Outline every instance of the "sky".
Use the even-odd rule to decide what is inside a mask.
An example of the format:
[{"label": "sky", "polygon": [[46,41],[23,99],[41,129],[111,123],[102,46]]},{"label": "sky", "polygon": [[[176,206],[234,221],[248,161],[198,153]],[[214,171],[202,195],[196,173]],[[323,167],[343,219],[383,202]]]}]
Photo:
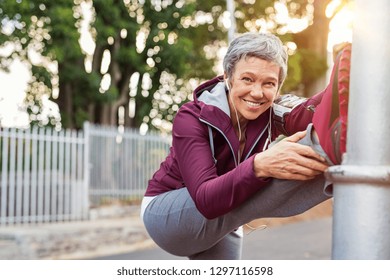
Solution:
[{"label": "sky", "polygon": [[27,113],[20,111],[18,108],[23,105],[23,101],[25,96],[25,92],[27,84],[26,83],[30,76],[28,69],[19,61],[15,61],[10,68],[10,74],[0,70],[0,114],[1,126],[25,126],[28,121],[28,117]]}]

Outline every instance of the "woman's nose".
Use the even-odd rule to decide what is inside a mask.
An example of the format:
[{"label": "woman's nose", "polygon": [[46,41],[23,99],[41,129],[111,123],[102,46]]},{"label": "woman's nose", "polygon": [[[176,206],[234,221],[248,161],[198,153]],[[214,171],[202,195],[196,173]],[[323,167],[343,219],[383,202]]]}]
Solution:
[{"label": "woman's nose", "polygon": [[262,87],[260,86],[255,85],[254,87],[253,85],[253,88],[251,92],[251,95],[256,98],[261,98],[265,95],[264,94]]}]

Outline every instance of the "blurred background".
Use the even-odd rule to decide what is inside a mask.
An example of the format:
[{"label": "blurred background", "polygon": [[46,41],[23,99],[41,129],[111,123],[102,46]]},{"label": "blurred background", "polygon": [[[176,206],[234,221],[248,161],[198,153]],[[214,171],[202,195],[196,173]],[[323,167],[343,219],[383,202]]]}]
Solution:
[{"label": "blurred background", "polygon": [[[289,51],[289,74],[282,92],[293,92],[308,97],[325,86],[327,70],[332,61],[331,56],[333,45],[351,40],[352,2],[344,0],[283,0],[279,1],[249,0],[208,0],[203,1],[179,0],[154,0],[146,1],[124,0],[76,0],[72,1],[26,0],[1,0],[0,11],[1,28],[0,41],[0,123],[2,127],[36,125],[80,129],[85,121],[98,124],[136,128],[143,133],[153,130],[169,133],[172,120],[180,105],[192,98],[192,91],[199,83],[222,73],[221,60],[227,47],[229,29],[234,34],[248,31],[271,32],[280,36]],[[229,2],[233,8],[232,13],[227,8]]]}]

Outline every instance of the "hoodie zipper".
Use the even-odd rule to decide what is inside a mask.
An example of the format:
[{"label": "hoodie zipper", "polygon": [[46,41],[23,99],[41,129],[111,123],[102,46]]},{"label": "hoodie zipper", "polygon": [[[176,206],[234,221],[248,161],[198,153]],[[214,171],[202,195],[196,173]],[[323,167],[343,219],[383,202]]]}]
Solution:
[{"label": "hoodie zipper", "polygon": [[[230,142],[224,132],[214,125],[200,118],[199,119],[200,121],[211,127],[212,127],[222,134],[229,146],[232,153],[234,160],[236,168],[237,167],[239,163],[237,161],[235,153]],[[268,124],[260,134],[252,146],[244,160],[246,160],[249,156],[252,151],[263,135],[268,128],[269,124]]]},{"label": "hoodie zipper", "polygon": [[244,160],[246,160],[249,156],[258,142],[259,142],[261,138],[268,129],[268,128],[270,124],[268,123],[267,125],[260,134],[254,143],[249,151],[248,151],[247,155]]}]

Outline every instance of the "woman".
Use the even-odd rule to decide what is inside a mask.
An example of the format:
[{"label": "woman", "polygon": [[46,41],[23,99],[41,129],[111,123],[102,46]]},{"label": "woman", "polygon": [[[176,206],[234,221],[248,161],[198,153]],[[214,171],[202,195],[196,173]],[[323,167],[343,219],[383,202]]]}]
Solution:
[{"label": "woman", "polygon": [[224,76],[215,78],[205,83],[194,91],[194,101],[184,104],[176,115],[173,125],[173,142],[168,156],[150,181],[142,204],[141,215],[150,236],[158,245],[169,253],[194,259],[241,259],[242,236],[239,227],[255,219],[266,217],[283,217],[299,214],[331,197],[324,193],[324,178],[322,174],[327,169],[329,160],[316,139],[312,127],[313,109],[320,102],[325,91],[295,107],[287,116],[281,116],[283,130],[287,132],[290,136],[268,148],[269,143],[281,133],[272,123],[273,115],[272,107],[287,74],[287,55],[280,40],[271,34],[247,33],[235,39],[230,45],[223,62]]}]

